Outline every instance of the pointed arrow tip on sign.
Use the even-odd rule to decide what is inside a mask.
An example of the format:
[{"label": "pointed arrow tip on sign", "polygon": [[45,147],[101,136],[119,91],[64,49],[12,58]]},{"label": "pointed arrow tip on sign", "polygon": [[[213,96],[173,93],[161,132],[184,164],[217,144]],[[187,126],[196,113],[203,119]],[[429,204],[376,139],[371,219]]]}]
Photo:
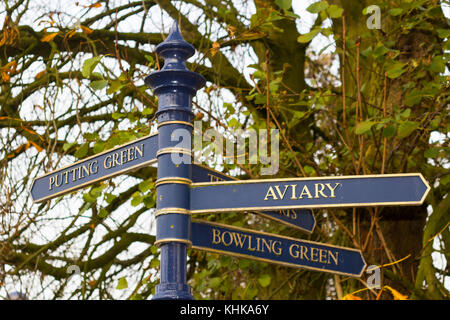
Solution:
[{"label": "pointed arrow tip on sign", "polygon": [[419,177],[426,187],[426,189],[424,193],[422,198],[421,198],[420,202],[422,205],[425,200],[428,194],[431,189],[431,188],[428,182],[423,176],[420,172],[419,175]]}]

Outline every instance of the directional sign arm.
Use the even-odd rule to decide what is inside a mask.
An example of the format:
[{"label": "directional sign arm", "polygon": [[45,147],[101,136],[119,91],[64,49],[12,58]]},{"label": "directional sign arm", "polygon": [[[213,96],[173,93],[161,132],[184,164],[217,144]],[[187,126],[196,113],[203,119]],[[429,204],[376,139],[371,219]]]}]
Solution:
[{"label": "directional sign arm", "polygon": [[156,162],[156,153],[158,149],[158,134],[148,136],[103,152],[87,158],[70,165],[34,179],[30,190],[33,201],[37,203],[68,193],[92,184],[151,164]]},{"label": "directional sign arm", "polygon": [[217,182],[209,183],[191,183],[191,213],[233,211],[297,209],[302,208],[319,208],[398,205],[421,205],[431,188],[420,173],[414,174],[397,174],[311,178],[274,179]]},{"label": "directional sign arm", "polygon": [[334,273],[355,277],[360,277],[366,266],[363,256],[359,250],[292,238],[214,223],[202,221],[191,221],[192,247],[194,249],[222,254],[224,254],[287,266]]},{"label": "directional sign arm", "polygon": [[[312,232],[315,226],[316,222],[315,218],[311,210],[307,209],[287,209],[289,210],[267,211],[259,211],[251,212],[264,217],[284,224],[290,227],[296,228],[308,233]],[[191,167],[192,169],[192,180],[194,183],[207,182],[232,181],[239,181],[238,179],[214,170],[205,166],[193,164]]]}]

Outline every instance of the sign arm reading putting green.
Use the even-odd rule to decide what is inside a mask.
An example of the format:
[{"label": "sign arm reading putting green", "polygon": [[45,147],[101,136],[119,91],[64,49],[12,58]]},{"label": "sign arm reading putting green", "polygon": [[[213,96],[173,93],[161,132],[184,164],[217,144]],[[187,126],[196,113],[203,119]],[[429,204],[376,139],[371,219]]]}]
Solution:
[{"label": "sign arm reading putting green", "polygon": [[209,222],[192,220],[191,224],[192,242],[192,248],[198,250],[207,251],[215,253],[224,254],[292,267],[298,267],[313,270],[328,272],[355,277],[360,277],[366,266],[364,259],[360,250],[319,243],[311,241],[303,240],[256,231]]},{"label": "sign arm reading putting green", "polygon": [[193,183],[190,190],[191,204],[190,213],[243,211],[250,210],[276,210],[289,209],[376,206],[403,205],[421,205],[431,188],[420,173],[412,173],[410,174],[395,174],[356,176],[300,178],[213,182],[207,183]]},{"label": "sign arm reading putting green", "polygon": [[[315,227],[316,221],[311,210],[307,209],[287,209],[289,210],[269,211],[250,211],[250,212],[281,223],[308,233],[311,233]],[[207,182],[230,181],[239,181],[238,179],[224,174],[204,166],[192,164],[192,171],[191,178],[193,182]]]},{"label": "sign arm reading putting green", "polygon": [[157,162],[156,153],[158,149],[158,135],[154,134],[148,136],[95,155],[82,160],[70,165],[34,179],[30,190],[33,201],[36,203],[45,201],[95,183],[139,168],[144,167]]}]

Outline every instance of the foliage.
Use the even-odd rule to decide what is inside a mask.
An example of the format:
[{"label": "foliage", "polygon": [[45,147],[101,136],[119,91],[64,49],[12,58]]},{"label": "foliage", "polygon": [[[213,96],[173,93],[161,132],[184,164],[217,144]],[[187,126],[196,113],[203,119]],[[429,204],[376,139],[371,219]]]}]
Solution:
[{"label": "foliage", "polygon": [[[296,23],[304,23],[294,11],[294,2],[290,0],[233,2],[228,0],[142,1],[79,1],[66,7],[59,3],[55,7],[44,1],[6,0],[0,14],[3,25],[0,41],[0,128],[1,132],[0,203],[0,294],[6,296],[6,291],[22,291],[32,298],[147,299],[154,293],[159,265],[158,254],[150,229],[155,201],[154,186],[156,171],[154,167],[145,168],[40,205],[32,204],[28,190],[33,178],[80,159],[144,136],[156,130],[154,119],[158,101],[142,82],[144,77],[162,66],[164,62],[154,53],[155,46],[162,41],[173,19],[179,21],[183,35],[199,52],[188,63],[188,68],[204,75],[208,86],[194,100],[193,109],[204,128],[212,127],[220,131],[275,128],[280,130],[280,177],[422,172],[433,188],[423,207],[376,209],[372,208],[316,210],[317,227],[310,236],[251,214],[210,214],[198,218],[300,238],[361,249],[368,265],[384,265],[381,290],[365,290],[366,275],[360,280],[189,250],[188,279],[196,299],[315,299],[338,298],[388,299],[406,297],[413,299],[448,299],[449,293],[442,283],[448,278],[450,256],[448,146],[449,28],[438,0],[367,1],[335,0],[311,2],[307,9],[316,19],[310,31],[300,35]],[[208,163],[240,178],[259,178],[261,165],[218,162]],[[382,13],[382,29],[367,29],[365,10],[368,5],[378,5]],[[82,274],[69,276],[67,268],[73,265],[79,266]],[[432,257],[437,255],[447,265],[437,266]],[[328,45],[317,48],[318,39],[327,39]],[[410,258],[392,263],[410,254]]]}]

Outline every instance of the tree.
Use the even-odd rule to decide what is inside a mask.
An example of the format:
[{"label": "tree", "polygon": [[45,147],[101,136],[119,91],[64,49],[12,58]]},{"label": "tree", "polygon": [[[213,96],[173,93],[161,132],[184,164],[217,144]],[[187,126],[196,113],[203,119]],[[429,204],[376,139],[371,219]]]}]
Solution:
[{"label": "tree", "polygon": [[[381,289],[366,289],[367,273],[360,280],[189,250],[188,279],[196,298],[233,299],[314,299],[359,297],[365,299],[407,297],[421,299],[448,299],[448,268],[450,239],[449,225],[448,168],[448,46],[449,30],[439,1],[430,0],[389,2],[385,0],[373,1],[327,0],[311,3],[307,10],[317,15],[309,33],[300,34],[296,26],[303,21],[294,11],[292,1],[277,0],[236,3],[228,0],[142,1],[85,1],[48,7],[34,0],[7,0],[0,14],[3,25],[0,41],[1,91],[0,95],[1,167],[0,291],[22,291],[30,298],[121,298],[146,299],[152,294],[157,283],[158,253],[150,228],[154,196],[155,167],[148,167],[40,205],[32,204],[28,190],[33,178],[83,158],[146,135],[155,129],[156,98],[143,82],[144,77],[165,63],[154,53],[154,47],[163,40],[172,21],[178,20],[185,39],[199,51],[189,62],[188,68],[202,74],[209,82],[193,102],[196,119],[222,132],[234,129],[280,129],[280,169],[276,177],[422,172],[433,188],[423,207],[336,209],[314,211],[318,226],[310,236],[250,214],[212,214],[201,218],[311,240],[361,249],[368,264],[382,266]],[[259,178],[261,164],[238,164],[222,163],[224,173],[238,173],[239,178]],[[380,29],[367,29],[368,5],[377,5],[382,13]],[[312,43],[321,36],[331,44],[320,52]],[[437,266],[431,255],[436,255],[447,260],[447,265]]]}]

